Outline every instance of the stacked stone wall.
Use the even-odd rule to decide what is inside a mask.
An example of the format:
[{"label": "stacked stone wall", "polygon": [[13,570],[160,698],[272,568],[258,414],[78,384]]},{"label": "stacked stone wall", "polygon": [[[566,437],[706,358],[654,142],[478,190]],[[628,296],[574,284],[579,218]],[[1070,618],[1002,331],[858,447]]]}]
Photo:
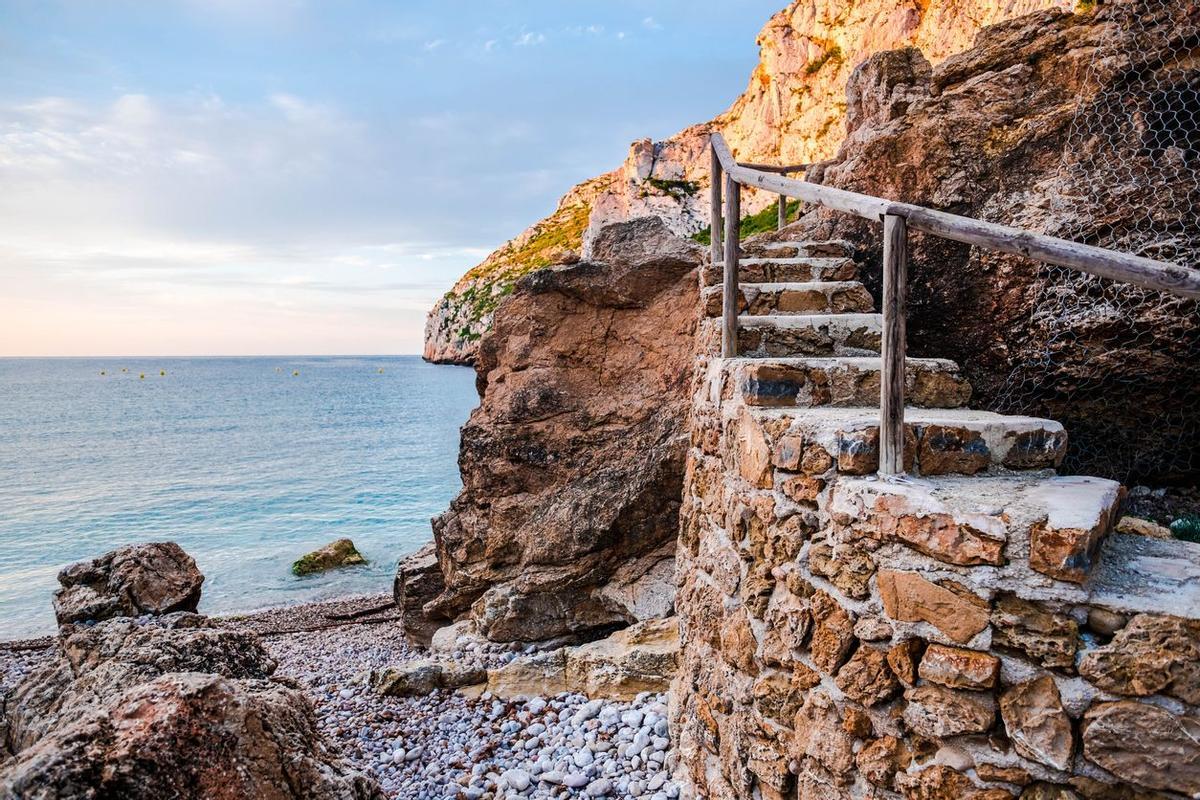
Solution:
[{"label": "stacked stone wall", "polygon": [[1062,442],[1047,444],[1044,432],[988,439],[926,426],[909,428],[911,481],[887,484],[870,477],[877,459],[871,429],[812,435],[803,420],[812,409],[751,409],[739,392],[736,363],[711,358],[698,366],[678,552],[678,595],[683,654],[671,701],[683,769],[696,797],[825,800],[868,798],[1003,800],[1010,798],[1119,800],[1200,797],[1200,548],[1181,542],[1109,534],[1122,494],[1112,482],[1053,476]]}]

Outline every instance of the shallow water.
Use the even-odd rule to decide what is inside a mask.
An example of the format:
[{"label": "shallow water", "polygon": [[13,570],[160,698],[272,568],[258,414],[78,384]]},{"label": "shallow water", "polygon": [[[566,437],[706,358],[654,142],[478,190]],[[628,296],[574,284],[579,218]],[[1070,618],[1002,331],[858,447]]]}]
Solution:
[{"label": "shallow water", "polygon": [[[34,636],[54,630],[50,601],[60,566],[135,541],[174,540],[194,556],[206,577],[200,611],[225,613],[351,593],[389,591],[396,559],[431,539],[430,517],[443,511],[460,487],[457,465],[458,431],[477,401],[471,369],[427,365],[416,357],[323,357],[315,358],[105,359],[0,359],[0,639]],[[352,537],[371,565],[299,579],[289,574],[292,561],[329,540]]]}]

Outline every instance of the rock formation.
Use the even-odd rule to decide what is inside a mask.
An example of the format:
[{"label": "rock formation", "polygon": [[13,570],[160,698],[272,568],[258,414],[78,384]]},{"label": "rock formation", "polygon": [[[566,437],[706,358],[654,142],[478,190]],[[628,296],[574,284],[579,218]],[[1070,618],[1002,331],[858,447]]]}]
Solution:
[{"label": "rock formation", "polygon": [[80,619],[61,625],[54,659],[28,676],[9,696],[0,698],[6,759],[0,769],[0,798],[18,800],[88,800],[99,797],[138,800],[260,797],[285,800],[376,800],[383,797],[374,782],[348,767],[324,747],[308,697],[289,683],[271,678],[276,665],[253,633],[222,628],[205,617],[184,611],[158,612],[183,603],[196,607],[202,578],[193,561],[177,544],[130,546],[65,569],[56,608]]},{"label": "rock formation", "polygon": [[98,558],[71,564],[59,572],[58,580],[62,587],[54,597],[54,610],[59,624],[180,611],[196,611],[204,578],[192,558],[175,543],[165,542],[123,547]]},{"label": "rock formation", "polygon": [[367,561],[359,552],[350,538],[341,538],[305,555],[293,563],[291,570],[294,575],[300,577],[341,567],[365,565]]},{"label": "rock formation", "polygon": [[[1196,159],[1196,145],[1170,126],[1195,129],[1194,110],[1183,107],[1198,76],[1194,66],[1176,58],[1200,31],[1196,8],[1188,4],[1134,4],[1125,0],[1079,15],[1048,11],[986,29],[974,48],[935,65],[915,48],[879,54],[857,68],[847,90],[848,135],[836,159],[809,175],[824,184],[1170,260],[1195,252],[1194,226],[1186,211],[1199,200],[1193,172],[1163,167]],[[1072,443],[1065,469],[1127,480],[1171,481],[1193,478],[1200,470],[1200,411],[1193,388],[1200,379],[1200,330],[1196,303],[1049,268],[1023,258],[985,252],[928,236],[912,238],[908,334],[910,354],[948,356],[962,364],[982,407],[1055,418],[1070,432]],[[791,236],[849,239],[869,263],[881,248],[878,225],[824,210],[803,218]],[[1154,102],[1175,104],[1176,123],[1154,113]],[[1149,219],[1159,232],[1156,244],[1144,241]]]},{"label": "rock formation", "polygon": [[[726,112],[709,122],[691,127],[662,142],[635,141],[622,167],[576,186],[564,196],[555,212],[500,248],[467,274],[434,306],[426,327],[425,358],[441,363],[473,363],[495,308],[520,277],[530,271],[586,255],[595,234],[611,223],[649,216],[658,216],[677,234],[692,234],[708,225],[708,207],[704,189],[708,184],[707,135],[713,129],[721,130],[741,160],[764,163],[811,163],[832,157],[844,135],[846,81],[852,69],[871,54],[909,45],[917,47],[934,63],[969,47],[980,27],[1043,8],[1071,8],[1075,0],[872,0],[848,5],[840,0],[795,0],[769,20],[758,37],[760,60],[745,91]],[[762,209],[772,198],[750,194],[744,199],[743,212]]]},{"label": "rock formation", "polygon": [[671,235],[658,219],[612,226],[597,238],[592,261],[535,272],[520,281],[497,315],[495,331],[485,338],[477,369],[481,403],[463,429],[460,458],[464,487],[447,512],[433,522],[445,590],[427,609],[436,617],[457,617],[469,611],[481,633],[496,641],[541,640],[567,633],[606,629],[671,612],[673,557],[686,435],[686,405],[692,368],[697,299],[695,273],[703,248]]}]

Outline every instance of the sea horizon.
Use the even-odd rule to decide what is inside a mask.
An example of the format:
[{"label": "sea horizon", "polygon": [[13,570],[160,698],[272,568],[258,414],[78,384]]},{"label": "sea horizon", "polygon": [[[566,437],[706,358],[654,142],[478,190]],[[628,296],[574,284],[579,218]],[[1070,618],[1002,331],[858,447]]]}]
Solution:
[{"label": "sea horizon", "polygon": [[[340,355],[127,357],[0,357],[0,504],[7,510],[0,522],[0,604],[9,612],[0,619],[0,640],[24,639],[54,632],[51,600],[60,567],[134,542],[177,541],[196,559],[206,578],[200,612],[225,615],[349,595],[390,591],[396,560],[431,540],[430,518],[443,511],[458,490],[458,430],[476,401],[473,370],[429,364],[416,355]],[[371,563],[304,578],[291,576],[290,563],[313,549],[347,535]]]}]

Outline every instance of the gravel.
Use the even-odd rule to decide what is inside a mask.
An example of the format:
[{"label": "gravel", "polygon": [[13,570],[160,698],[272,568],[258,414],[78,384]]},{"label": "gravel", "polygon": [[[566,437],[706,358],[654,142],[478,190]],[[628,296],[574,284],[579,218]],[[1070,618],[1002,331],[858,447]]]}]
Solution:
[{"label": "gravel", "polygon": [[[278,674],[295,679],[310,692],[323,734],[357,767],[374,775],[390,798],[418,800],[509,798],[646,798],[650,800],[674,800],[680,796],[680,788],[670,777],[678,760],[670,746],[665,695],[643,694],[631,702],[594,701],[577,694],[499,700],[486,694],[473,698],[442,690],[420,698],[381,698],[369,685],[368,673],[427,655],[409,646],[394,623],[346,626],[313,632],[270,636],[264,643],[280,663]],[[470,649],[458,655],[462,658],[495,666],[518,654],[506,648]]]},{"label": "gravel", "polygon": [[[226,622],[262,633],[265,648],[280,662],[276,675],[294,680],[310,694],[324,738],[349,762],[378,779],[386,795],[397,800],[499,800],[503,798],[645,798],[649,800],[677,800],[681,788],[670,778],[678,760],[670,745],[665,695],[645,693],[630,702],[594,700],[575,694],[500,700],[485,693],[477,698],[443,690],[418,698],[381,697],[370,686],[369,673],[428,656],[425,652],[409,646],[390,612],[368,613],[380,597],[363,597],[242,616]],[[28,649],[0,645],[0,699],[31,671],[53,657],[49,647]],[[504,647],[473,642],[453,657],[489,667],[500,665],[536,647]],[[348,616],[360,622],[330,626],[332,615]]]}]

